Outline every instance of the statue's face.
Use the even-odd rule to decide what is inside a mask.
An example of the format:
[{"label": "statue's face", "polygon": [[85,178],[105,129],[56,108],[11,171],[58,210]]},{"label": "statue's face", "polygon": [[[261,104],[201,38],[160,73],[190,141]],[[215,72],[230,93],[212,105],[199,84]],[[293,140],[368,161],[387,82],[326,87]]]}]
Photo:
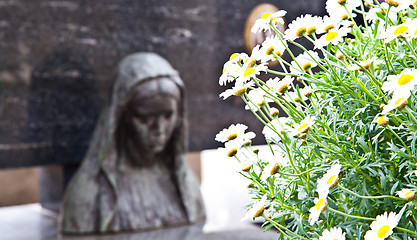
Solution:
[{"label": "statue's face", "polygon": [[178,120],[178,104],[176,99],[170,96],[156,95],[153,97],[138,101],[129,102],[129,111],[131,112],[129,121],[131,125],[131,128],[134,132],[128,134],[135,134],[134,139],[136,139],[143,149],[156,153],[163,151],[167,143],[172,135]]}]

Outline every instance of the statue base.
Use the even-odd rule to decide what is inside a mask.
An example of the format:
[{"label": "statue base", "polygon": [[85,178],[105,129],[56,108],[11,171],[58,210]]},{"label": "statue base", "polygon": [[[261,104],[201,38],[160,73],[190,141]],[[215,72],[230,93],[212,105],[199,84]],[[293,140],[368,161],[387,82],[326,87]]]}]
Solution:
[{"label": "statue base", "polygon": [[69,240],[215,240],[219,239],[230,240],[234,239],[245,240],[274,240],[278,238],[278,233],[271,231],[265,232],[257,226],[249,223],[244,223],[237,229],[225,229],[218,231],[204,232],[204,223],[186,226],[182,226],[160,229],[152,231],[96,235],[63,235],[58,232],[58,214],[49,210],[42,208],[40,204],[30,204],[18,206],[0,208],[0,230],[3,240],[54,240],[58,239]]}]

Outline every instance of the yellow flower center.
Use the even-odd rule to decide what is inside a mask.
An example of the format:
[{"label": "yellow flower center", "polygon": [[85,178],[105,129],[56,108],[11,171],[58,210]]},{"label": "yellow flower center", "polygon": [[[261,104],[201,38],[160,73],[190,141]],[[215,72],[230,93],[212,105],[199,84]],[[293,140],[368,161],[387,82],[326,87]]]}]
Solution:
[{"label": "yellow flower center", "polygon": [[379,125],[383,125],[382,126],[387,124],[389,120],[388,119],[387,117],[383,116],[382,116],[378,118],[377,122]]},{"label": "yellow flower center", "polygon": [[274,47],[273,46],[269,46],[271,47],[267,48],[266,53],[266,55],[271,55],[274,51]]},{"label": "yellow flower center", "polygon": [[398,80],[398,84],[401,86],[406,84],[410,82],[413,78],[414,77],[408,74],[404,74],[400,76]]},{"label": "yellow flower center", "polygon": [[238,89],[233,93],[233,95],[238,96],[239,96],[246,92],[247,88],[243,87]]},{"label": "yellow flower center", "polygon": [[335,175],[333,175],[328,179],[327,184],[328,185],[332,184],[333,180],[335,177]]},{"label": "yellow flower center", "polygon": [[414,36],[417,35],[417,29],[414,33]]},{"label": "yellow flower center", "polygon": [[244,61],[247,65],[247,66],[251,68],[255,65],[256,61],[257,60],[253,57],[251,57],[244,60]]},{"label": "yellow flower center", "polygon": [[292,99],[296,102],[301,102],[301,99],[297,96]]},{"label": "yellow flower center", "polygon": [[271,13],[267,12],[268,13],[264,13],[261,18],[264,19],[268,18],[271,14],[272,15]]},{"label": "yellow flower center", "polygon": [[[364,68],[369,69],[371,65],[371,63],[365,63],[363,66]],[[360,70],[362,70],[361,68]]]},{"label": "yellow flower center", "polygon": [[246,69],[244,73],[244,77],[247,77],[255,72],[255,69],[250,67]]},{"label": "yellow flower center", "polygon": [[406,99],[403,97],[399,98],[395,103],[395,109],[399,110],[404,108],[407,104],[408,103],[407,99]]},{"label": "yellow flower center", "polygon": [[279,163],[275,163],[271,170],[270,174],[271,176],[277,173],[279,169],[280,165],[279,167]]},{"label": "yellow flower center", "polygon": [[232,157],[235,156],[238,150],[237,148],[234,148],[230,150],[227,154],[228,157]]},{"label": "yellow flower center", "polygon": [[321,206],[324,205],[324,200],[323,199],[319,199],[319,200],[316,205],[316,210],[319,211],[320,211]]},{"label": "yellow flower center", "polygon": [[227,140],[232,140],[237,138],[238,134],[234,133],[232,134],[227,137]]},{"label": "yellow flower center", "polygon": [[230,60],[232,60],[240,55],[238,54],[240,53],[234,53],[230,56]]},{"label": "yellow flower center", "polygon": [[246,163],[245,162],[242,166],[242,171],[246,171],[245,172],[250,170],[252,166],[252,164]]},{"label": "yellow flower center", "polygon": [[325,38],[325,41],[330,41],[337,37],[339,34],[340,33],[334,32],[331,32],[327,33],[327,34]]},{"label": "yellow flower center", "polygon": [[349,18],[350,17],[346,14],[345,14],[342,16],[342,20],[345,20]]},{"label": "yellow flower center", "polygon": [[330,29],[334,28],[334,25],[332,24],[329,25],[324,28],[325,33],[326,32],[327,33]]},{"label": "yellow flower center", "polygon": [[284,93],[288,88],[288,84],[283,84],[278,90],[279,93]]},{"label": "yellow flower center", "polygon": [[345,4],[347,0],[338,0],[338,2],[340,5],[344,5]]},{"label": "yellow flower center", "polygon": [[382,226],[378,231],[377,234],[378,238],[382,238],[387,234],[390,229],[390,226],[386,225]]},{"label": "yellow flower center", "polygon": [[298,37],[302,37],[304,33],[306,33],[307,30],[306,27],[302,27],[298,29],[296,33],[297,38]]},{"label": "yellow flower center", "polygon": [[311,34],[316,31],[317,28],[314,26],[311,27],[306,30],[307,34]]},{"label": "yellow flower center", "polygon": [[402,98],[398,98],[395,102],[395,105],[399,105],[400,103],[404,98],[405,97],[400,97]]},{"label": "yellow flower center", "polygon": [[398,26],[394,32],[394,35],[398,35],[403,33],[408,30],[408,27],[406,26],[399,26],[399,28]]},{"label": "yellow flower center", "polygon": [[[275,53],[277,56],[281,56],[282,55],[281,51],[277,51]],[[274,55],[274,57],[275,57],[275,56]]]},{"label": "yellow flower center", "polygon": [[391,0],[385,0],[386,3],[392,6],[397,7],[399,4],[397,1]]},{"label": "yellow flower center", "polygon": [[258,217],[261,216],[264,211],[264,206],[262,206],[259,210],[255,212],[254,217]]},{"label": "yellow flower center", "polygon": [[263,101],[257,103],[258,106],[264,106],[266,104],[265,100],[261,100]]},{"label": "yellow flower center", "polygon": [[[302,124],[298,129],[298,132],[306,132],[304,131],[308,130],[308,126],[308,123],[306,123]],[[307,128],[306,130],[305,128],[306,128]]]},{"label": "yellow flower center", "polygon": [[405,195],[405,197],[408,197],[411,193],[411,191],[408,191]]},{"label": "yellow flower center", "polygon": [[306,71],[311,68],[312,64],[309,62],[306,63],[302,66],[305,71]]}]

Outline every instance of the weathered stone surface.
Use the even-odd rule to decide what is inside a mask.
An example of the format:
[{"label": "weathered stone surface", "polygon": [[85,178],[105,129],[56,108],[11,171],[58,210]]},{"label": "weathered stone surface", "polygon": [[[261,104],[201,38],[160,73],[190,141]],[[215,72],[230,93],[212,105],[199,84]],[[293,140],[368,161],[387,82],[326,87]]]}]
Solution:
[{"label": "weathered stone surface", "polygon": [[[56,163],[65,164],[79,163],[84,155],[93,126],[102,107],[109,99],[108,93],[114,79],[113,74],[116,64],[125,56],[136,51],[153,51],[165,57],[180,73],[187,87],[190,123],[190,150],[213,148],[219,146],[213,139],[218,131],[234,122],[246,123],[260,135],[261,126],[252,115],[244,110],[240,99],[229,99],[224,102],[217,97],[224,89],[217,84],[223,64],[233,52],[244,51],[242,32],[246,18],[252,8],[264,1],[258,0],[223,1],[187,0],[143,0],[139,1],[125,0],[116,1],[112,0],[93,1],[75,0],[58,1],[44,0],[5,0],[0,3],[0,95],[0,168]],[[288,11],[287,23],[302,13],[324,14],[324,0],[284,0],[280,1],[266,1]],[[258,136],[256,142],[262,142],[262,137]]]}]

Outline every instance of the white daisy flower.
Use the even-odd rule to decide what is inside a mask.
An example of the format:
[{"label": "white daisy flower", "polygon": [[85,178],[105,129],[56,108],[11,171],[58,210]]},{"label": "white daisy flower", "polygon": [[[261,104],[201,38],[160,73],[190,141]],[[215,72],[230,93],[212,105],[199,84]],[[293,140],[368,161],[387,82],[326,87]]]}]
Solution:
[{"label": "white daisy flower", "polygon": [[246,53],[233,53],[229,58],[229,63],[236,64],[244,60],[249,57]]},{"label": "white daisy flower", "polygon": [[312,88],[308,86],[303,87],[305,88],[300,89],[300,94],[308,98],[311,97],[311,96],[313,92]]},{"label": "white daisy flower", "polygon": [[414,191],[410,189],[405,188],[397,192],[397,195],[401,198],[406,199],[408,201],[412,201],[415,197],[415,193]]},{"label": "white daisy flower", "polygon": [[311,127],[314,123],[315,121],[315,117],[309,116],[306,117],[306,118],[302,120],[299,124],[294,124],[294,128],[291,134],[293,136],[304,133],[308,133],[307,132]]},{"label": "white daisy flower", "polygon": [[262,133],[264,134],[266,140],[275,141],[277,142],[281,140],[278,134],[283,134],[284,132],[288,132],[290,129],[290,127],[286,125],[290,120],[286,117],[281,117],[277,119],[273,119],[271,122],[264,126]]},{"label": "white daisy flower", "polygon": [[235,139],[239,136],[245,134],[246,129],[248,128],[246,125],[238,123],[239,124],[232,124],[227,128],[225,128],[218,133],[215,138],[216,141],[224,143],[225,142]]},{"label": "white daisy flower", "polygon": [[285,38],[289,39],[290,40],[294,40],[301,37],[307,32],[307,28],[309,25],[307,21],[309,20],[309,17],[306,18],[306,15],[303,15],[298,17],[289,24],[287,29],[285,32]]},{"label": "white daisy flower", "polygon": [[381,39],[385,39],[384,42],[387,43],[397,38],[402,38],[407,37],[407,35],[411,27],[410,21],[394,26],[389,26],[386,30],[386,31],[381,33],[378,38]]},{"label": "white daisy flower", "polygon": [[387,77],[387,81],[382,85],[382,90],[389,93],[394,93],[394,96],[396,93],[400,93],[400,94],[412,91],[415,87],[416,84],[417,86],[417,69],[413,69],[405,68],[400,74],[396,75],[390,75]]},{"label": "white daisy flower", "polygon": [[251,159],[246,159],[242,161],[241,162],[241,171],[247,172],[248,171],[252,168],[253,162]]},{"label": "white daisy flower", "polygon": [[317,40],[314,43],[315,46],[314,49],[318,48],[320,49],[325,46],[326,46],[331,43],[332,44],[336,44],[343,41],[343,37],[345,37],[350,31],[350,29],[349,28],[341,27],[340,28],[336,28],[330,29],[327,33],[323,35]]},{"label": "white daisy flower", "polygon": [[322,177],[322,178],[317,181],[317,191],[319,194],[324,193],[326,196],[329,192],[329,189],[334,188],[332,187],[336,186],[339,181],[339,174],[341,169],[341,165],[339,164],[334,164]]},{"label": "white daisy flower", "polygon": [[284,78],[280,79],[277,77],[266,81],[266,84],[269,88],[269,90],[271,93],[282,94],[284,93],[291,88],[291,83],[293,82],[294,78],[289,76],[285,76]]},{"label": "white daisy flower", "polygon": [[386,3],[392,7],[394,11],[398,11],[398,12],[406,9],[411,5],[411,1],[409,0],[385,0]]},{"label": "white daisy flower", "polygon": [[345,234],[340,227],[334,227],[329,230],[325,229],[322,234],[322,236],[318,239],[321,240],[344,240],[346,239]]},{"label": "white daisy flower", "polygon": [[243,67],[239,69],[238,73],[238,77],[236,81],[247,82],[258,75],[262,72],[266,72],[267,67],[265,64],[261,64],[253,66],[251,66],[251,62],[250,59],[252,58],[248,58],[247,61]]},{"label": "white daisy flower", "polygon": [[222,147],[218,148],[219,152],[220,150],[223,156],[224,155],[228,157],[233,157],[237,155],[243,145],[243,142],[239,141],[229,141],[225,143],[225,147],[223,149]]},{"label": "white daisy flower", "polygon": [[273,107],[271,107],[269,111],[269,115],[274,118],[279,116],[279,110],[277,108]]},{"label": "white daisy flower", "polygon": [[223,98],[223,100],[224,100],[233,95],[235,96],[239,96],[243,94],[247,91],[247,88],[254,85],[254,83],[253,81],[245,82],[240,81],[236,81],[234,86],[230,89],[228,89],[223,92],[218,96]]},{"label": "white daisy flower", "polygon": [[245,109],[248,110],[252,109],[253,111],[257,112],[259,108],[271,101],[269,98],[265,98],[265,91],[260,88],[255,88],[257,89],[252,90],[247,94],[249,102],[248,101],[248,105],[245,105]]},{"label": "white daisy flower", "polygon": [[[371,22],[372,23],[376,22],[377,21],[381,21],[385,22],[385,18],[389,6],[387,3],[383,2],[384,3],[381,3],[379,7],[375,7],[370,9],[366,14],[366,20]],[[388,14],[388,18],[392,20],[393,22],[397,22],[397,12],[390,9],[389,13]],[[381,14],[384,18],[382,20],[377,14],[377,13]]]},{"label": "white daisy flower", "polygon": [[259,31],[269,31],[271,30],[271,26],[268,24],[272,23],[274,25],[280,24],[284,24],[284,22],[283,18],[286,14],[286,11],[282,10],[279,11],[274,13],[270,13],[268,12],[263,14],[262,17],[255,22],[251,29],[251,32],[256,33]]},{"label": "white daisy flower", "polygon": [[392,110],[395,109],[399,110],[404,108],[407,105],[409,96],[410,96],[410,92],[406,93],[400,94],[394,94],[391,100],[388,101],[388,102],[383,108],[382,114],[386,114]]},{"label": "white daisy flower", "polygon": [[254,203],[250,209],[248,211],[245,216],[242,220],[253,219],[262,215],[265,210],[265,207],[267,199],[267,194],[264,194],[260,200]]},{"label": "white daisy flower", "polygon": [[224,65],[222,74],[219,79],[219,85],[223,86],[224,85],[229,82],[233,82],[238,76],[238,72],[240,68],[241,67],[237,64],[234,64],[230,62],[226,62]]},{"label": "white daisy flower", "polygon": [[417,18],[415,19],[410,20],[409,24],[409,28],[406,36],[409,37],[413,38],[417,38]]},{"label": "white daisy flower", "polygon": [[288,101],[290,102],[294,101],[295,102],[301,102],[302,100],[304,101],[306,100],[304,96],[302,95],[300,95],[296,92],[288,92],[288,96],[286,96],[286,99],[290,100]]},{"label": "white daisy flower", "polygon": [[267,179],[268,178],[274,175],[278,172],[279,169],[281,164],[280,163],[277,158],[277,157],[273,158],[270,158],[267,165],[265,167],[262,172],[261,179],[261,180],[266,181]]},{"label": "white daisy flower", "polygon": [[339,20],[339,21],[348,19],[350,13],[353,18],[357,15],[351,11],[360,6],[361,2],[357,0],[327,0],[326,3],[326,9],[330,16]]},{"label": "white daisy flower", "polygon": [[281,41],[277,36],[272,36],[266,38],[257,54],[256,58],[262,62],[267,62],[271,60],[274,61],[278,58],[275,56],[282,56],[286,49],[286,42],[284,39],[284,45]]},{"label": "white daisy flower", "polygon": [[372,222],[370,226],[371,230],[368,230],[365,235],[364,239],[367,240],[374,240],[385,239],[390,236],[393,232],[392,230],[397,226],[400,219],[400,216],[393,212],[389,212],[389,216],[386,211],[384,214],[377,216],[375,221]]},{"label": "white daisy flower", "polygon": [[[309,52],[304,52],[296,57],[294,62],[293,60],[291,63],[291,70],[290,68],[291,73],[296,74],[302,74],[311,69],[317,66],[317,62],[321,59],[320,58],[316,52],[309,50],[307,51]],[[302,69],[298,69],[300,65]]]},{"label": "white daisy flower", "polygon": [[322,21],[317,30],[318,35],[319,34],[326,33],[332,29],[336,29],[340,27],[341,25],[341,20],[337,18],[325,15],[322,19]]},{"label": "white daisy flower", "polygon": [[321,213],[325,211],[327,207],[328,203],[327,199],[327,195],[320,196],[319,194],[319,198],[315,198],[314,201],[315,205],[309,210],[310,214],[309,217],[309,221],[310,225],[313,225],[318,219]]},{"label": "white daisy flower", "polygon": [[306,32],[309,36],[310,35],[316,32],[320,27],[321,26],[323,21],[322,17],[318,16],[313,16],[309,14],[307,14],[306,16],[305,14],[306,28]]},{"label": "white daisy flower", "polygon": [[384,62],[376,57],[372,57],[372,58],[365,60],[357,62],[359,63],[360,66],[357,65],[358,64],[354,64],[348,67],[348,69],[353,71],[358,70],[358,71],[362,71],[364,70],[360,67],[361,66],[366,69],[370,69],[372,67],[376,67],[382,64]]}]

